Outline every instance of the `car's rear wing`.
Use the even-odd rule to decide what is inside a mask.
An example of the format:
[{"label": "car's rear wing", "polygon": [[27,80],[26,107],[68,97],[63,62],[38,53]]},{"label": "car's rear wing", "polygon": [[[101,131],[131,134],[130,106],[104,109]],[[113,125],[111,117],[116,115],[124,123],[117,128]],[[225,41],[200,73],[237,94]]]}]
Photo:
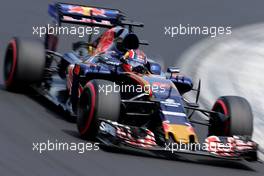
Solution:
[{"label": "car's rear wing", "polygon": [[61,23],[68,23],[85,25],[94,26],[104,27],[108,28],[113,27],[119,25],[127,25],[131,27],[132,26],[142,27],[145,26],[141,23],[125,20],[125,16],[120,10],[114,9],[96,7],[64,3],[56,3],[54,4],[50,4],[49,6],[49,10],[48,10],[51,17],[55,19],[58,24],[61,25]]}]

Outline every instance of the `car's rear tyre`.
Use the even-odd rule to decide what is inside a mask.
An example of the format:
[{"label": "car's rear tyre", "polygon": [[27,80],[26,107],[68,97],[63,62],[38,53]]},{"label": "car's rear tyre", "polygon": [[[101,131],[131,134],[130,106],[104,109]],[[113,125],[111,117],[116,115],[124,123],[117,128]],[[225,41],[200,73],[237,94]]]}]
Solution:
[{"label": "car's rear tyre", "polygon": [[218,98],[214,105],[211,111],[215,111],[223,114],[228,118],[222,118],[219,116],[212,116],[210,120],[209,135],[226,136],[231,136],[236,135],[247,136],[252,137],[253,129],[253,115],[251,107],[248,101],[244,98],[236,96],[225,96]]},{"label": "car's rear tyre", "polygon": [[82,92],[79,103],[79,115],[77,119],[77,127],[81,138],[90,139],[94,139],[98,131],[99,123],[99,119],[103,119],[115,121],[118,121],[120,113],[121,99],[119,92],[112,91],[106,93],[105,90],[106,86],[114,86],[114,83],[106,80],[95,79],[88,82]]},{"label": "car's rear tyre", "polygon": [[9,43],[6,50],[4,61],[3,75],[4,77],[4,83],[7,90],[18,90],[27,86],[42,79],[43,74],[45,66],[45,49],[44,44],[39,41],[25,40],[19,39],[14,37]]}]

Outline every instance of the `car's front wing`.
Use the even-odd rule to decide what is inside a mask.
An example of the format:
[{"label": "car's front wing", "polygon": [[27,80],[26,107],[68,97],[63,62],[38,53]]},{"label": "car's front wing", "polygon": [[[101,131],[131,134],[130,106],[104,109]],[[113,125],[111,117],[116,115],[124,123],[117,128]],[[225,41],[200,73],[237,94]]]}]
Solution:
[{"label": "car's front wing", "polygon": [[[255,157],[256,149],[252,149],[242,152],[237,151],[231,155],[221,154],[204,150],[188,150],[186,149],[182,150],[173,148],[172,145],[166,144],[162,147],[153,142],[151,136],[154,134],[147,132],[150,130],[145,129],[145,131],[141,129],[142,130],[136,130],[147,134],[143,134],[144,138],[142,140],[142,134],[140,140],[136,140],[136,138],[135,134],[130,134],[138,127],[132,127],[119,124],[118,123],[104,120],[101,120],[97,136],[97,138],[101,143],[101,147],[104,147],[106,149],[112,149],[116,151],[131,152],[136,153],[142,155],[148,155],[156,157],[162,157],[167,159],[171,159],[193,161],[204,161],[208,160],[213,161],[220,161],[224,160],[233,161],[240,161],[245,159],[252,160],[258,160]],[[127,134],[129,138],[122,137],[122,133]]]}]

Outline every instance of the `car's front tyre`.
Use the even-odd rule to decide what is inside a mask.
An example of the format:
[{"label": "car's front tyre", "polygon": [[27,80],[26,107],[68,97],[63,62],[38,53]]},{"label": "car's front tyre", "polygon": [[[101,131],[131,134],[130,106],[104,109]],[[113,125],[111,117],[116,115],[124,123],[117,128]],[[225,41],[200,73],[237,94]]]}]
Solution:
[{"label": "car's front tyre", "polygon": [[99,119],[102,119],[114,121],[118,121],[120,113],[121,100],[120,93],[113,91],[108,92],[102,87],[110,86],[114,86],[113,82],[99,79],[95,79],[88,82],[84,88],[80,98],[79,105],[79,114],[77,120],[77,127],[81,138],[95,139],[97,133],[99,125]]},{"label": "car's front tyre", "polygon": [[221,119],[219,116],[214,116],[213,114],[211,118],[210,117],[209,135],[225,136],[229,136],[238,135],[252,137],[253,129],[253,115],[251,107],[249,103],[245,98],[237,96],[224,96],[219,98],[218,98],[213,107],[212,110],[220,113],[224,115],[226,117]]}]

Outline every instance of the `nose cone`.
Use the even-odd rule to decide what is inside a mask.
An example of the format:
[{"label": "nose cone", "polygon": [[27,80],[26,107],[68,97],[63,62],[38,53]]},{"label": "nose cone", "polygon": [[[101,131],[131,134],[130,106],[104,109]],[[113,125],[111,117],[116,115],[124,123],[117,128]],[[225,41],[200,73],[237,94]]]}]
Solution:
[{"label": "nose cone", "polygon": [[168,124],[168,126],[165,132],[166,132],[165,135],[166,139],[169,139],[169,134],[173,135],[175,142],[180,143],[178,142],[185,143],[194,143],[192,142],[198,143],[198,139],[196,134],[192,126],[190,125],[184,125],[172,124]]}]

